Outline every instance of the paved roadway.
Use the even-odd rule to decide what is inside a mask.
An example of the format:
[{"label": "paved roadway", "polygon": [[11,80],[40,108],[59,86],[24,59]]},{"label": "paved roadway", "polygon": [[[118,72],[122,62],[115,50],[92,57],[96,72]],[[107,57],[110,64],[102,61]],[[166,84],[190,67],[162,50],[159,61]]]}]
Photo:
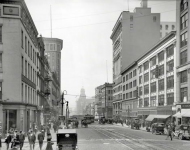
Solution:
[{"label": "paved roadway", "polygon": [[[77,129],[78,135],[78,146],[79,150],[133,150],[186,150],[190,149],[190,142],[189,140],[185,140],[181,141],[182,140],[174,139],[173,141],[169,140],[165,140],[167,136],[163,135],[154,135],[149,132],[144,131],[140,130],[133,130],[129,128],[120,126],[121,125],[100,125],[95,123],[91,125],[90,124],[88,128],[81,128]],[[29,145],[26,140],[23,150],[30,150]],[[56,139],[56,135],[51,131],[52,133],[53,141],[57,140]],[[35,150],[39,150],[39,146],[37,142],[36,145]],[[43,150],[45,150],[46,144],[46,142],[44,142]],[[53,149],[56,150],[56,143],[53,145]],[[5,144],[3,144],[2,150],[5,150]]]}]

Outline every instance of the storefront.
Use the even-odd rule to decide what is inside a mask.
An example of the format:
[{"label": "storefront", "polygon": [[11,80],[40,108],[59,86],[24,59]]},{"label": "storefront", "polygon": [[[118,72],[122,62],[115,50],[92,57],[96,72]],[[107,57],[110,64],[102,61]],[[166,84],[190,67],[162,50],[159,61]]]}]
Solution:
[{"label": "storefront", "polygon": [[185,124],[190,124],[190,103],[185,103],[187,104],[176,104],[176,114],[173,115],[173,119],[176,125]]}]

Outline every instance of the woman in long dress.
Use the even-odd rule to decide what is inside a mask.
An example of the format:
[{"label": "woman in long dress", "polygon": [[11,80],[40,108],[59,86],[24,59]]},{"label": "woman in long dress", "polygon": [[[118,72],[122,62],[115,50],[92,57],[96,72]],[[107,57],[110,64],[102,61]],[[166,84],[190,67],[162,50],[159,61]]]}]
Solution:
[{"label": "woman in long dress", "polygon": [[48,133],[47,136],[47,145],[46,150],[53,150],[52,145],[51,139],[52,139],[51,133]]}]

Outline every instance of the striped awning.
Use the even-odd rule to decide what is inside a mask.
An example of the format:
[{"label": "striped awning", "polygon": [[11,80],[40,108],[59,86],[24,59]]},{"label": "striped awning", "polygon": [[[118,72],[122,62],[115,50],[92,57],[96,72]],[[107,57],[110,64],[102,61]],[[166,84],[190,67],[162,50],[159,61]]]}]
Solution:
[{"label": "striped awning", "polygon": [[171,116],[169,115],[150,115],[144,120],[148,121],[152,121],[154,119],[165,119]]}]

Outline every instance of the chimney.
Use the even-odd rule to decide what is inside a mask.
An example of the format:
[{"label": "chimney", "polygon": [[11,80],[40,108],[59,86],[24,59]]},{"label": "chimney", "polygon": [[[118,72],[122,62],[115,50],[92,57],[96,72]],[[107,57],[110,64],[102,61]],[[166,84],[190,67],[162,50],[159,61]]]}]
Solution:
[{"label": "chimney", "polygon": [[148,4],[147,0],[141,0],[141,7],[143,8],[147,8],[147,2]]}]

